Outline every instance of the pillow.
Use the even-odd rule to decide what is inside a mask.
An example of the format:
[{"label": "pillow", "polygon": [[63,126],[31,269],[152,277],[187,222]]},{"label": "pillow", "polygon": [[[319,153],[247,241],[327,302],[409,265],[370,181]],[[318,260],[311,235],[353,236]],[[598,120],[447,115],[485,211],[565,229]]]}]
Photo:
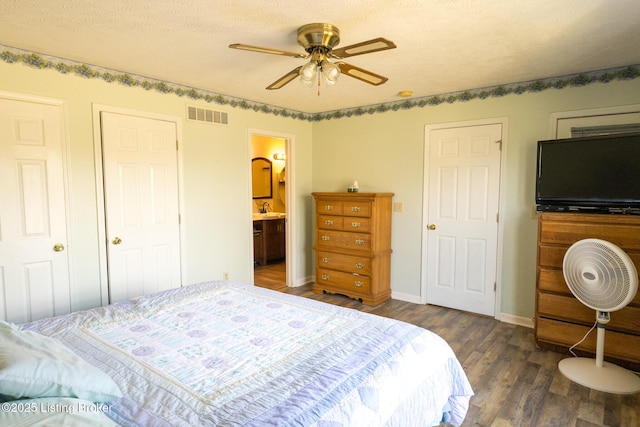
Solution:
[{"label": "pillow", "polygon": [[15,325],[13,324],[0,319],[0,328],[15,329],[20,329]]},{"label": "pillow", "polygon": [[39,398],[14,401],[1,406],[0,413],[0,425],[7,426],[42,427],[49,426],[84,427],[88,426],[97,427],[113,427],[117,425],[103,413],[110,410],[109,406],[102,404],[97,404],[84,400],[72,398]]},{"label": "pillow", "polygon": [[7,395],[15,398],[30,397],[75,397],[95,402],[107,402],[123,396],[118,387],[107,374],[82,359],[58,340],[29,331],[21,331],[16,328],[0,327],[0,395]]}]

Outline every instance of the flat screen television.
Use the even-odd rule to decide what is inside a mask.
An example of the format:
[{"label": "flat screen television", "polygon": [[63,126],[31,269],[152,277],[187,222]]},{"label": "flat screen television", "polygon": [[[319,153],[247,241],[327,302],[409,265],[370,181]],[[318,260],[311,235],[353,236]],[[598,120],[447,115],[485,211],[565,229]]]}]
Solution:
[{"label": "flat screen television", "polygon": [[541,211],[603,211],[615,213],[640,213],[640,133],[635,133],[538,141],[536,177],[536,198],[537,209]]}]

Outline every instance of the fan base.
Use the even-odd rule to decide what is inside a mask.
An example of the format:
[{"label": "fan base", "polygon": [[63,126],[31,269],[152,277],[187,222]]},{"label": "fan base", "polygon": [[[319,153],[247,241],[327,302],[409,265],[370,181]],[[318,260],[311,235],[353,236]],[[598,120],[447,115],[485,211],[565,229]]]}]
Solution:
[{"label": "fan base", "polygon": [[640,377],[635,374],[631,371],[611,363],[603,362],[603,367],[597,367],[595,359],[587,358],[578,358],[574,357],[565,359],[559,362],[558,367],[561,373],[571,381],[589,388],[609,393],[618,394],[632,394],[640,392]]}]

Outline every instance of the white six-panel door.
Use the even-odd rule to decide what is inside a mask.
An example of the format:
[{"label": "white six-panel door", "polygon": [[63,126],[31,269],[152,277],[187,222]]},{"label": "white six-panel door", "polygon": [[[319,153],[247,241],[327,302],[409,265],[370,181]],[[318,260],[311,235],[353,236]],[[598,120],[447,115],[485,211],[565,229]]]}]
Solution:
[{"label": "white six-panel door", "polygon": [[109,299],[111,303],[154,292],[181,286],[180,259],[178,177],[177,167],[176,126],[174,122],[102,111],[101,116],[108,276],[109,288]]},{"label": "white six-panel door", "polygon": [[494,316],[498,229],[498,219],[500,172],[500,149],[502,134],[502,124],[483,125],[435,129],[430,130],[428,141],[428,166],[426,244],[426,297],[427,303]]},{"label": "white six-panel door", "polygon": [[61,105],[11,99],[0,97],[0,317],[16,324],[71,312],[67,237],[63,149],[64,145],[63,118]]}]

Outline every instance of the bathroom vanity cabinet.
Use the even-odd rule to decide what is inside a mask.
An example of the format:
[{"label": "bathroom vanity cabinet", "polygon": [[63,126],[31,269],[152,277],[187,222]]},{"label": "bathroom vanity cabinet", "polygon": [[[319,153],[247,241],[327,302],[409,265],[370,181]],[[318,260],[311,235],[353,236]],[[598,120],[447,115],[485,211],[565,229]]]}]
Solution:
[{"label": "bathroom vanity cabinet", "polygon": [[266,218],[253,221],[254,248],[254,262],[265,266],[268,262],[285,258],[286,252],[285,218],[270,218]]}]

